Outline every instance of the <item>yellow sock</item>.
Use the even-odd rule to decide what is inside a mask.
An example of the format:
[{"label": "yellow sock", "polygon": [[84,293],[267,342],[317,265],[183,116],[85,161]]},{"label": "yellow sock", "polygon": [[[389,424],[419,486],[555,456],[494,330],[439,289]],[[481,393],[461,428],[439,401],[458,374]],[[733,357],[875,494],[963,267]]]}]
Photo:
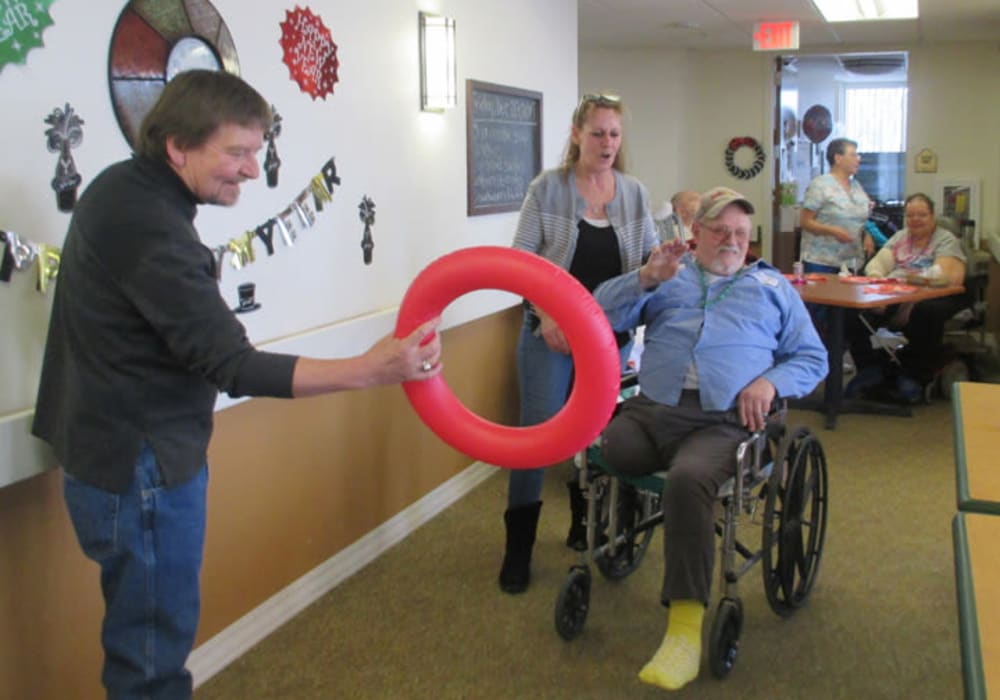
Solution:
[{"label": "yellow sock", "polygon": [[705,607],[700,601],[694,600],[671,601],[667,630],[663,642],[652,658],[640,671],[639,678],[642,682],[670,690],[679,689],[696,678],[699,670],[701,651],[701,630]]}]

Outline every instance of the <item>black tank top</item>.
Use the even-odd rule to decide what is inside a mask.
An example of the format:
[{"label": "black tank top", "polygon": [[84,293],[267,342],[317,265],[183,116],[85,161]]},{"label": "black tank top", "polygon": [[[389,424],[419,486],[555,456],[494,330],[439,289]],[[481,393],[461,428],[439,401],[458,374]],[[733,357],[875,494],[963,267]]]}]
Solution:
[{"label": "black tank top", "polygon": [[[603,282],[623,273],[618,239],[612,226],[596,226],[584,219],[579,222],[576,249],[568,271],[589,291],[592,292]],[[629,340],[631,335],[627,332],[615,333],[618,346],[622,348]]]}]

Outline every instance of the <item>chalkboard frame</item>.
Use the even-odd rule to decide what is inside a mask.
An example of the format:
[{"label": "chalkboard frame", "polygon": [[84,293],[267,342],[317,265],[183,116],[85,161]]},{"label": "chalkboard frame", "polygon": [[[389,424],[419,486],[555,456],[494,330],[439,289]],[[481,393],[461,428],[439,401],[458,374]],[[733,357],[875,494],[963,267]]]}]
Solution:
[{"label": "chalkboard frame", "polygon": [[522,153],[521,156],[529,155],[533,160],[535,176],[542,170],[542,140],[543,96],[541,92],[470,79],[466,79],[467,183],[467,216],[475,216],[514,211],[518,211],[522,205],[523,199],[487,205],[476,205],[473,175],[476,170],[475,147],[473,136],[475,123],[474,100],[476,93],[489,93],[502,96],[525,98],[536,102],[537,123],[532,127],[534,147],[530,154]]}]

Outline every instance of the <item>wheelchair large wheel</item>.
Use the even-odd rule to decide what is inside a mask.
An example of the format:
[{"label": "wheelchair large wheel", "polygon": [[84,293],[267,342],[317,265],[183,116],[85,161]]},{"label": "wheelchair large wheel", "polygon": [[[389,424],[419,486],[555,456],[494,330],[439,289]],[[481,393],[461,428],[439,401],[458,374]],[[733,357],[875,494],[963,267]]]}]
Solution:
[{"label": "wheelchair large wheel", "polygon": [[709,662],[712,675],[719,679],[725,678],[732,670],[736,662],[739,649],[739,642],[743,621],[743,611],[741,601],[737,598],[723,598],[719,604],[711,630],[709,644]]},{"label": "wheelchair large wheel", "polygon": [[590,570],[582,566],[574,566],[570,570],[569,574],[560,591],[555,605],[555,625],[558,633],[565,641],[571,641],[581,633],[584,627],[589,608],[591,581]]},{"label": "wheelchair large wheel", "polygon": [[[632,486],[624,486],[620,489],[619,508],[619,534],[614,556],[605,551],[599,550],[595,554],[594,562],[605,579],[618,580],[625,578],[638,568],[643,558],[653,534],[653,527],[640,532],[635,531],[639,524],[652,515],[659,506],[659,495],[636,491]],[[607,532],[609,521],[609,515],[606,503],[609,499],[606,495],[600,506],[602,531]]]},{"label": "wheelchair large wheel", "polygon": [[769,604],[776,614],[786,618],[804,604],[816,579],[821,558],[826,526],[828,490],[825,454],[818,439],[804,426],[788,430],[781,441],[767,491],[762,540],[762,567],[765,591]]}]

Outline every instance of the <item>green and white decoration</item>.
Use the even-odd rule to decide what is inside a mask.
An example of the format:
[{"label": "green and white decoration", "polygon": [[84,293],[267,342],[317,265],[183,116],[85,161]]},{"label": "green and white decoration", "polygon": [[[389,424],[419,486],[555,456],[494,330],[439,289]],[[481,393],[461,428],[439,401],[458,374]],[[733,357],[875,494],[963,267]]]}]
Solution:
[{"label": "green and white decoration", "polygon": [[7,64],[15,63],[24,64],[27,60],[27,54],[31,49],[43,46],[42,35],[45,28],[54,24],[48,13],[50,7],[54,0],[0,0],[0,73]]}]

